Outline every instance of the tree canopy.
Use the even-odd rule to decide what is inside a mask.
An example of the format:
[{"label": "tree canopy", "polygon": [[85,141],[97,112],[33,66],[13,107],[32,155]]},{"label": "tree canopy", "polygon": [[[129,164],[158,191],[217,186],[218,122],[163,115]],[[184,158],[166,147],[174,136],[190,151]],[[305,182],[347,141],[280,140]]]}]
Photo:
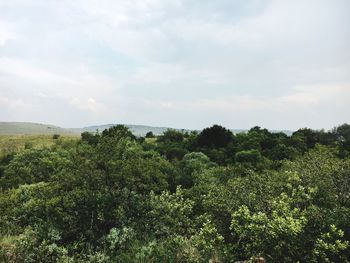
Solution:
[{"label": "tree canopy", "polygon": [[169,130],[151,140],[136,138],[125,126],[112,127],[100,133],[82,133],[81,139],[65,144],[55,138],[53,146],[38,148],[29,147],[17,153],[10,153],[0,158],[0,262],[58,262],[62,263],[79,262],[101,263],[124,262],[231,262],[243,261],[252,262],[261,256],[268,262],[350,262],[350,168],[349,125],[345,124],[326,132],[303,128],[288,136],[283,133],[274,133],[256,126],[244,133],[233,134],[230,130],[216,124],[198,133]]}]

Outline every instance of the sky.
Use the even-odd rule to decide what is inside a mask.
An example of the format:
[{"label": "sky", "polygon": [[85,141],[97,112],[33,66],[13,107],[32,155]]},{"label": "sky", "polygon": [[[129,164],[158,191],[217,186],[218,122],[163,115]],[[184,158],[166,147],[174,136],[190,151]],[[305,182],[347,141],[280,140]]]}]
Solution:
[{"label": "sky", "polygon": [[75,127],[111,123],[139,124],[179,128],[200,129],[217,123],[232,129],[246,129],[257,125],[265,128],[295,130],[302,127],[330,129],[335,126],[350,121],[350,0],[126,0],[0,0],[0,121],[25,121],[54,124],[64,127]]}]

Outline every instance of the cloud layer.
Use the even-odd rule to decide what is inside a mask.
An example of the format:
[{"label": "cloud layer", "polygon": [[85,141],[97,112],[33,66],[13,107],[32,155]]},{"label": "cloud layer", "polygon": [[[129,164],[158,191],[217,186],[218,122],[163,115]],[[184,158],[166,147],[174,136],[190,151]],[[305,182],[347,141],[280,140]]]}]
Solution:
[{"label": "cloud layer", "polygon": [[45,122],[70,127],[107,123],[130,123],[189,128],[201,128],[218,122],[231,128],[248,128],[256,124],[273,129],[294,129],[306,126],[314,128],[329,128],[340,123],[349,122],[350,103],[350,20],[349,16],[350,4],[348,0],[284,0],[236,0],[204,1],[164,0],[145,0],[123,1],[101,0],[52,1],[36,0],[27,1],[14,0],[0,2],[0,120]]}]

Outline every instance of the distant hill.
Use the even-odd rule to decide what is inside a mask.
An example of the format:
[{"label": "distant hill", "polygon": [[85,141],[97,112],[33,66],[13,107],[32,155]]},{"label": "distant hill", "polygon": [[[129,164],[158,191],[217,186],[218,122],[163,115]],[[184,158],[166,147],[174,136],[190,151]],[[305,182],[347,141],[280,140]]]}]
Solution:
[{"label": "distant hill", "polygon": [[[0,122],[0,135],[27,135],[50,134],[78,135],[85,131],[90,132],[102,131],[111,127],[118,124],[112,124],[89,126],[81,128],[64,128],[53,125],[36,123],[26,122]],[[145,136],[147,132],[151,131],[154,135],[160,135],[164,133],[170,127],[158,127],[142,125],[137,125],[123,124],[130,129],[135,136]],[[246,132],[249,130],[239,129],[230,129],[234,133]],[[280,131],[274,130],[270,132],[283,132],[288,135],[292,135],[292,131],[286,130]],[[181,131],[192,131],[187,129],[175,129]]]},{"label": "distant hill", "polygon": [[0,135],[24,135],[24,134],[28,135],[49,134],[74,134],[74,132],[68,129],[66,129],[56,126],[52,125],[35,123],[27,122],[0,122]]},{"label": "distant hill", "polygon": [[[151,131],[154,135],[160,135],[164,133],[167,129],[170,129],[167,127],[158,127],[142,125],[138,125],[122,124],[129,128],[132,133],[136,136],[145,136],[147,132]],[[75,132],[80,133],[87,131],[88,132],[95,132],[97,131],[102,132],[102,131],[111,127],[118,124],[105,124],[107,125],[87,126],[89,127],[69,129]],[[175,129],[180,131],[181,131],[181,129]],[[186,131],[187,130],[182,130],[184,131]]]},{"label": "distant hill", "polygon": [[[35,123],[25,122],[0,122],[0,135],[29,135],[52,134],[78,135],[85,131],[90,132],[102,131],[111,127],[118,124],[111,124],[91,126],[80,128],[62,128],[57,126],[46,124]],[[132,132],[136,136],[145,136],[147,132],[152,131],[153,134],[158,135],[163,133],[169,128],[165,127],[157,127],[142,125],[131,125],[125,124]]]}]

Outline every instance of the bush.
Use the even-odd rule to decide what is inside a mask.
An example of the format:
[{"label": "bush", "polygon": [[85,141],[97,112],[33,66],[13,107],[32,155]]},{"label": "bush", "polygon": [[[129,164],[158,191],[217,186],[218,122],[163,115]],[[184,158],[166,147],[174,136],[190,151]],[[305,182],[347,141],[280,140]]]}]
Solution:
[{"label": "bush", "polygon": [[57,139],[61,136],[58,134],[54,134],[52,137],[52,139],[56,140]]}]

